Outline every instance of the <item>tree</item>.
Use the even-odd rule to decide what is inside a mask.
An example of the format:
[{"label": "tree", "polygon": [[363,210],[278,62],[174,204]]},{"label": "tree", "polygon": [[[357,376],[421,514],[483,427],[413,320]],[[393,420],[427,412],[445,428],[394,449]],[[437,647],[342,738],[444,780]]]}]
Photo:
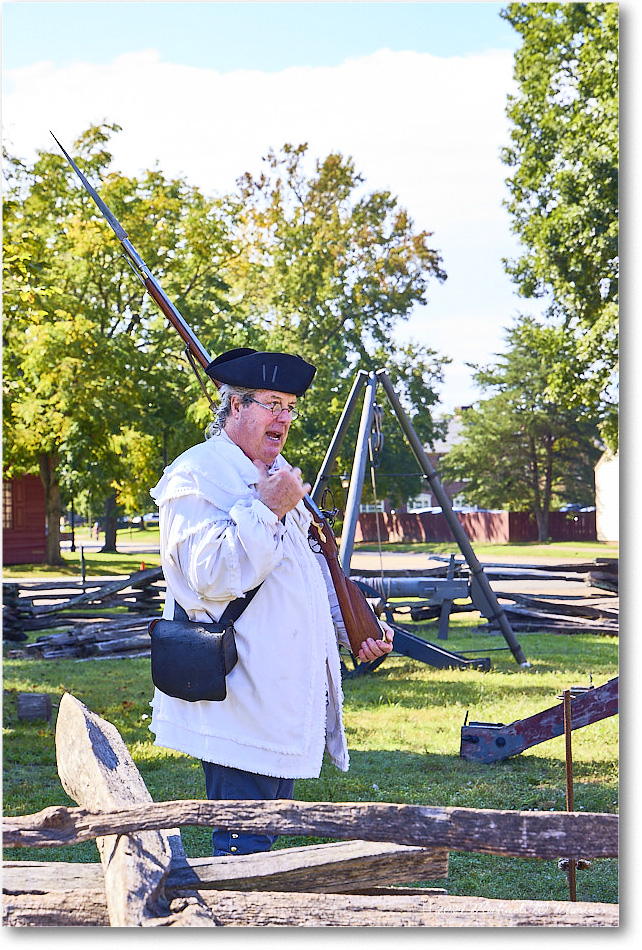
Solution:
[{"label": "tree", "polygon": [[[311,359],[318,367],[314,390],[303,402],[304,417],[293,431],[293,453],[310,478],[317,472],[356,368],[375,369],[383,358],[397,379],[408,369],[412,373],[404,395],[427,437],[435,431],[428,410],[436,398],[433,385],[441,379],[436,353],[415,345],[392,357],[388,341],[392,331],[415,304],[425,304],[428,280],[445,278],[427,232],[417,233],[407,214],[387,191],[358,196],[361,179],[350,160],[331,154],[306,178],[301,162],[307,148],[286,146],[280,159],[270,152],[268,173],[257,180],[243,176],[238,194],[210,200],[181,179],[167,179],[157,168],[130,179],[112,171],[108,142],[117,125],[90,128],[75,142],[75,161],[100,192],[173,302],[212,355],[237,345],[284,349]],[[47,494],[50,564],[60,559],[58,531],[62,494],[104,498],[107,526],[104,550],[115,550],[118,504],[143,505],[140,483],[153,484],[165,463],[201,437],[211,412],[182,351],[183,344],[142,289],[122,255],[121,246],[63,158],[55,152],[42,151],[31,168],[13,157],[6,162],[5,251],[8,273],[5,300],[5,473],[40,470]]]},{"label": "tree", "polygon": [[597,419],[586,409],[579,411],[565,400],[555,402],[549,394],[549,381],[559,361],[566,358],[568,331],[550,326],[541,326],[532,318],[522,317],[508,333],[508,348],[495,365],[484,368],[473,367],[475,383],[492,393],[463,414],[462,440],[451,449],[442,464],[442,474],[451,479],[466,481],[462,492],[469,501],[482,507],[529,511],[536,517],[539,541],[548,540],[548,511],[566,501],[590,503],[594,500],[593,467],[600,453],[597,435]]},{"label": "tree", "polygon": [[[125,261],[120,246],[65,160],[56,153],[42,151],[32,168],[11,157],[5,164],[7,178],[4,226],[5,281],[4,320],[5,473],[39,470],[45,487],[48,521],[47,563],[60,563],[59,530],[62,491],[102,492],[108,514],[105,550],[114,550],[118,495],[138,473],[126,465],[124,433],[139,432],[179,451],[194,440],[194,424],[187,418],[196,385],[177,336],[164,330],[164,322]],[[148,171],[138,180],[106,172],[112,160],[105,146],[114,127],[91,127],[76,143],[77,161],[89,178],[101,183],[100,191],[154,271],[200,333],[226,318],[225,285],[221,278],[221,259],[232,250],[227,238],[230,207],[207,199],[180,180],[166,180],[158,170]],[[162,452],[156,452],[159,476],[162,469]]]},{"label": "tree", "polygon": [[[313,388],[303,401],[304,416],[291,433],[288,447],[310,479],[316,475],[357,370],[371,371],[385,365],[398,380],[410,368],[413,382],[406,388],[410,411],[422,410],[425,437],[435,436],[427,407],[437,399],[433,385],[441,379],[435,351],[416,346],[393,353],[390,344],[392,333],[416,305],[426,305],[429,281],[446,279],[438,252],[429,246],[430,231],[417,232],[409,215],[388,191],[365,192],[363,176],[355,170],[354,161],[335,152],[307,166],[307,145],[285,145],[279,155],[270,150],[263,171],[256,179],[248,173],[239,179],[239,243],[245,248],[230,270],[232,293],[251,335],[264,346],[298,353],[318,366]],[[357,421],[344,443],[355,445]]]},{"label": "tree", "polygon": [[563,387],[576,408],[586,404],[599,413],[602,438],[613,449],[617,448],[618,278],[618,5],[613,3],[511,3],[501,13],[524,40],[515,57],[516,95],[509,96],[507,113],[512,123],[511,146],[503,150],[503,160],[510,169],[508,210],[512,216],[512,227],[526,249],[519,258],[505,264],[522,297],[547,299],[549,318],[569,328],[569,346],[580,372],[571,391],[562,377],[569,374],[565,359],[549,379],[550,394],[558,400]]}]

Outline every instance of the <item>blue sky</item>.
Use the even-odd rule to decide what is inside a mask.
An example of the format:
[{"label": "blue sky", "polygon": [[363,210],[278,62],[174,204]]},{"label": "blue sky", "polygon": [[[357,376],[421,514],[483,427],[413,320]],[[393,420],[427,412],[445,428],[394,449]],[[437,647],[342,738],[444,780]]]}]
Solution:
[{"label": "blue sky", "polygon": [[505,105],[511,85],[513,56],[520,37],[499,15],[502,4],[481,2],[427,3],[241,2],[235,3],[9,2],[3,4],[3,137],[10,150],[29,161],[38,149],[51,149],[50,128],[67,148],[91,124],[114,121],[123,129],[110,143],[116,169],[132,175],[156,163],[168,174],[182,175],[208,193],[228,192],[243,173],[260,171],[261,157],[287,143],[308,142],[311,159],[336,151],[353,158],[368,190],[389,189],[409,212],[417,229],[431,231],[449,280],[429,285],[428,306],[415,308],[408,322],[400,325],[396,340],[419,342],[450,358],[442,393],[442,410],[449,411],[476,398],[467,361],[486,362],[503,348],[503,330],[515,314],[518,304],[501,262],[516,250],[502,202],[506,195],[499,151],[509,141]]},{"label": "blue sky", "polygon": [[[268,73],[289,66],[334,66],[351,57],[364,55],[382,48],[423,52],[441,56],[463,55],[491,48],[514,50],[518,46],[515,31],[498,16],[503,5],[494,3],[376,3],[306,2],[168,3],[107,2],[7,2],[3,4],[3,67],[5,71],[46,59],[61,67],[80,58],[104,65],[120,54],[153,46],[167,62],[185,62],[226,72],[238,69],[257,69]],[[177,14],[181,20],[177,31]]]},{"label": "blue sky", "polygon": [[[501,263],[519,252],[505,207],[507,170],[499,156],[510,140],[505,112],[519,36],[499,15],[504,4],[477,2],[429,3],[272,3],[7,2],[3,4],[3,139],[9,150],[30,162],[38,149],[52,149],[51,128],[67,149],[89,125],[115,121],[123,129],[109,141],[116,170],[133,175],[156,164],[168,175],[180,175],[209,194],[228,192],[244,172],[258,173],[267,150],[308,142],[310,162],[335,151],[352,158],[368,190],[389,189],[411,216],[417,230],[429,230],[448,277],[445,284],[429,284],[427,307],[418,307],[396,333],[397,342],[415,340],[450,358],[441,392],[441,409],[448,412],[479,397],[467,363],[489,363],[504,349],[505,330],[519,313],[537,313],[533,305],[518,299]],[[622,3],[626,10],[623,46],[631,55],[638,4]],[[626,99],[631,115],[636,88],[626,86]]]}]

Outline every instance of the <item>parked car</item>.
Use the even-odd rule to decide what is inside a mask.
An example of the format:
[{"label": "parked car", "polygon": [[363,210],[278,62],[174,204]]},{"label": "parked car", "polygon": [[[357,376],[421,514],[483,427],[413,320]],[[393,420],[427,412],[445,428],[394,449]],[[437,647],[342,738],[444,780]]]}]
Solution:
[{"label": "parked car", "polygon": [[152,512],[144,515],[142,520],[147,524],[159,524],[159,512]]}]

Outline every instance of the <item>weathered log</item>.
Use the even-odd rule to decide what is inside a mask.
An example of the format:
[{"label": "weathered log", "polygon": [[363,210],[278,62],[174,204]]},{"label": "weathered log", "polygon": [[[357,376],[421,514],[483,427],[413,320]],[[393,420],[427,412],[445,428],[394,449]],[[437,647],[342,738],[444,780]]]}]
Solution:
[{"label": "weathered log", "polygon": [[614,568],[617,572],[617,559],[598,559],[594,561],[584,562],[563,562],[551,564],[543,563],[519,564],[504,562],[483,562],[484,570],[495,568],[509,568],[513,569],[518,568],[546,573],[586,573],[599,565],[602,566],[602,561],[613,561],[615,566]]},{"label": "weathered log", "polygon": [[[326,895],[321,902],[315,902],[314,895],[267,892],[265,897],[249,893],[232,892],[216,896],[216,914],[218,922],[224,926],[342,926],[394,927],[424,926],[433,927],[618,926],[618,905],[585,902],[500,900],[471,897],[443,896],[427,896],[424,900],[416,896],[374,897],[346,895]],[[206,894],[206,901],[211,902],[213,898]]]},{"label": "weathered log", "polygon": [[[415,893],[409,896],[372,896],[327,894],[321,901],[318,894],[304,893],[226,891],[205,895],[219,926],[242,927],[353,927],[357,926],[382,927],[618,927],[618,904],[582,902],[519,900],[497,900],[484,898],[435,895],[428,891],[424,899]],[[99,889],[37,895],[6,897],[3,917],[6,926],[110,926],[104,892]],[[180,898],[174,907],[180,913]]]},{"label": "weathered log", "polygon": [[86,889],[63,892],[57,891],[52,892],[3,896],[3,927],[110,927],[110,921],[104,887],[90,890]]},{"label": "weathered log", "polygon": [[101,863],[18,861],[4,861],[2,867],[2,892],[8,895],[33,894],[42,894],[55,891],[66,891],[82,889],[104,889],[104,877]]},{"label": "weathered log", "polygon": [[34,613],[38,615],[44,615],[82,604],[90,603],[95,601],[104,600],[112,594],[117,593],[129,587],[138,587],[142,583],[150,583],[162,577],[162,568],[158,567],[136,572],[129,576],[97,587],[92,583],[93,589],[82,594],[73,597],[61,603],[46,605],[34,606]]},{"label": "weathered log", "polygon": [[618,574],[604,571],[593,571],[588,574],[586,582],[589,586],[611,591],[617,593],[619,589],[618,578]]},{"label": "weathered log", "polygon": [[547,581],[568,582],[572,581],[574,583],[581,582],[583,576],[579,575],[570,577],[565,573],[554,573],[550,570],[545,572],[535,567],[530,568],[524,565],[506,565],[505,568],[496,569],[484,567],[484,572],[494,584],[500,581]]},{"label": "weathered log", "polygon": [[[56,750],[59,776],[65,791],[76,801],[88,807],[103,810],[133,806],[145,809],[152,806],[152,798],[116,728],[88,710],[83,704],[66,692],[60,702],[56,732]],[[175,860],[177,865],[186,860],[178,831],[168,832],[171,823],[161,829],[114,835],[108,831],[97,838],[103,869],[111,926],[135,926],[148,925],[168,917],[170,910],[164,891],[164,883],[171,861]],[[196,896],[201,906],[194,911],[194,901],[190,905],[190,914],[197,913],[200,925],[214,925],[212,914]]]},{"label": "weathered log", "polygon": [[343,840],[367,833],[367,840],[392,842],[420,847],[542,859],[615,857],[618,853],[618,815],[582,812],[529,812],[381,803],[338,803],[291,801],[222,801],[186,800],[100,811],[53,806],[34,815],[3,819],[4,846],[53,846],[78,843],[106,834],[128,834],[135,831],[187,825],[220,827],[269,834],[297,834],[334,838]]},{"label": "weathered log", "polygon": [[[186,890],[224,889],[241,890],[275,890],[353,893],[367,887],[440,879],[448,877],[448,853],[385,843],[376,843],[354,840],[283,849],[248,855],[187,859],[187,866],[171,867],[165,885],[166,893],[178,896]],[[7,894],[43,893],[56,890],[95,889],[103,885],[103,874],[101,865],[54,862],[5,862],[3,866],[3,891]]]},{"label": "weathered log", "polygon": [[124,653],[125,652],[151,650],[151,639],[147,631],[133,636],[113,638],[102,641],[97,641],[93,646],[93,650],[98,654]]},{"label": "weathered log", "polygon": [[448,877],[448,851],[433,850],[395,844],[355,840],[351,841],[276,850],[268,853],[226,858],[188,860],[189,867],[171,870],[166,887],[168,893],[174,893],[191,885],[199,890],[206,888],[222,888],[236,890],[287,890],[325,893],[332,892],[352,893],[354,889],[380,884],[392,884]]},{"label": "weathered log", "polygon": [[[51,617],[36,619],[19,619],[16,621],[21,631],[32,631],[65,627],[70,627],[72,623],[71,619],[67,616],[51,616]],[[27,651],[31,649],[31,643],[26,646]],[[26,633],[21,639],[27,639]],[[5,636],[5,640],[10,638]]]},{"label": "weathered log", "polygon": [[[538,632],[543,631],[549,634],[560,635],[560,634],[577,635],[607,636],[616,637],[620,634],[618,626],[609,625],[591,626],[580,625],[573,623],[566,623],[558,620],[546,622],[542,620],[525,618],[517,619],[514,614],[509,614],[511,627],[516,631]],[[478,633],[486,632],[486,626],[476,628]]]},{"label": "weathered log", "polygon": [[610,620],[591,619],[584,617],[579,617],[563,614],[558,614],[551,610],[544,610],[514,605],[504,605],[503,608],[505,613],[510,616],[522,617],[537,621],[543,626],[559,622],[571,627],[575,626],[588,630],[595,630],[612,629],[617,632],[618,623],[616,619]]},{"label": "weathered log", "polygon": [[[607,620],[611,619],[618,621],[618,607],[619,599],[615,598],[606,604],[600,600],[565,601],[557,599],[549,600],[518,593],[497,591],[496,595],[499,600],[509,600],[526,607],[548,613],[584,617],[595,620]],[[510,609],[509,605],[504,605],[504,609]]]},{"label": "weathered log", "polygon": [[[354,861],[346,863],[347,874],[335,854],[329,857],[322,867],[323,872],[332,871],[331,887],[325,888],[315,887],[319,878],[307,865],[303,866],[309,887],[298,887],[294,874],[289,874],[286,887],[285,875],[279,877],[269,865],[269,860],[276,852],[262,852],[248,857],[255,857],[261,873],[254,877],[239,876],[241,869],[230,866],[227,858],[187,859],[198,878],[196,885],[190,880],[189,890],[243,890],[247,891],[280,890],[292,891],[301,890],[311,893],[348,893],[366,895],[375,895],[446,894],[445,888],[393,885],[389,886],[361,885],[358,878],[371,879],[385,869],[384,880],[402,879],[406,880],[439,879],[447,876],[447,852],[434,852],[421,849],[406,849],[411,852],[422,851],[428,857],[421,868],[406,862],[406,855],[394,846],[378,846],[391,849],[385,853],[385,861],[367,856],[355,874]],[[2,889],[5,896],[35,895],[77,890],[105,890],[102,866],[97,863],[43,862],[21,862],[5,861],[2,872]],[[283,849],[284,853],[345,846],[335,842],[330,844],[306,846],[300,849]],[[171,867],[165,888],[169,891],[176,879]],[[174,890],[179,897],[182,889],[177,886]],[[441,864],[436,860],[444,855]],[[231,859],[239,864],[239,857]]]}]

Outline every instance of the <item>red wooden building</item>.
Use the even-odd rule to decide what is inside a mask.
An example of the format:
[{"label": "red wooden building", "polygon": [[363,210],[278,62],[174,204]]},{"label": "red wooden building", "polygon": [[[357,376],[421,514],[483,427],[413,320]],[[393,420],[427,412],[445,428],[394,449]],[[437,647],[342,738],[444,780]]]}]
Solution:
[{"label": "red wooden building", "polygon": [[44,490],[40,477],[33,475],[26,475],[21,478],[3,482],[3,565],[33,563],[44,563],[46,556],[46,514]]}]

